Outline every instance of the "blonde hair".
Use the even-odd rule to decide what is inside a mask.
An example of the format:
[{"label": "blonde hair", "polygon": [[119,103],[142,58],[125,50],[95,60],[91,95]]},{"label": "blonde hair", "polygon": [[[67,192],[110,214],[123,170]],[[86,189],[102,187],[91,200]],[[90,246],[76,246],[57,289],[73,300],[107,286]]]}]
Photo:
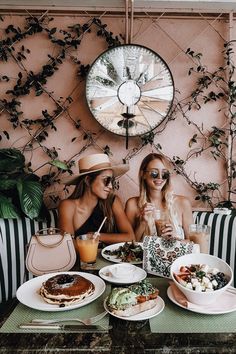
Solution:
[{"label": "blonde hair", "polygon": [[[141,163],[139,171],[139,185],[140,191],[138,201],[138,206],[140,209],[148,202],[150,202],[150,196],[149,196],[146,182],[144,178],[145,171],[146,171],[149,163],[154,160],[159,160],[162,162],[166,169],[170,170],[170,165],[168,160],[162,155],[157,153],[151,153],[145,157]],[[163,205],[168,211],[171,218],[173,211],[173,194],[170,177],[166,180],[166,182],[161,192],[162,194],[162,201]],[[145,230],[145,234],[149,234],[152,233],[151,227],[153,224],[153,218],[151,215],[148,221],[148,225]]]}]

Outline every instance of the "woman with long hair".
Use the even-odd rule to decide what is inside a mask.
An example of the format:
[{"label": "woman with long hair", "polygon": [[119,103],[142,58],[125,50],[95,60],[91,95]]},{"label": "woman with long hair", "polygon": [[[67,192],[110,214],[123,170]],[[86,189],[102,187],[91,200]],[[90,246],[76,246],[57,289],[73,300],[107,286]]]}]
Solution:
[{"label": "woman with long hair", "polygon": [[64,182],[67,185],[76,185],[75,189],[70,198],[61,201],[58,208],[59,214],[59,225],[60,229],[75,236],[97,231],[105,216],[107,217],[100,234],[100,241],[108,244],[120,242],[131,241],[134,239],[134,234],[130,223],[127,218],[119,198],[113,192],[113,184],[115,177],[122,175],[129,169],[127,164],[112,166],[108,156],[105,154],[93,154],[82,158],[78,161],[79,167],[79,172],[77,176]]},{"label": "woman with long hair", "polygon": [[[193,223],[192,210],[190,202],[186,197],[174,194],[171,185],[171,175],[169,163],[167,159],[163,155],[155,153],[151,153],[144,158],[140,166],[139,173],[139,182],[140,192],[139,196],[130,198],[126,203],[125,211],[127,216],[133,227],[137,241],[141,241],[145,235],[153,235],[158,234],[158,236],[166,237],[170,238],[171,237],[182,239],[188,239],[188,231],[189,225]],[[160,229],[161,214],[167,215],[167,219]]]}]

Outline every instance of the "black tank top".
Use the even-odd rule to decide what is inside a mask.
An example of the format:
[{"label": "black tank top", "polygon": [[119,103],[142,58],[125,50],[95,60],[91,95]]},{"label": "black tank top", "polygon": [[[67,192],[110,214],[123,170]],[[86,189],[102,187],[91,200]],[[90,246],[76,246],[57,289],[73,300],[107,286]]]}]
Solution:
[{"label": "black tank top", "polygon": [[[82,226],[75,231],[75,237],[79,235],[81,235],[85,234],[89,232],[93,232],[97,231],[101,224],[105,216],[103,213],[103,211],[99,208],[99,204],[97,204],[94,209],[92,213]],[[109,232],[107,230],[107,223],[105,222],[100,232],[103,233]],[[117,228],[115,224],[114,229],[114,230],[110,231],[116,233],[117,232]]]}]

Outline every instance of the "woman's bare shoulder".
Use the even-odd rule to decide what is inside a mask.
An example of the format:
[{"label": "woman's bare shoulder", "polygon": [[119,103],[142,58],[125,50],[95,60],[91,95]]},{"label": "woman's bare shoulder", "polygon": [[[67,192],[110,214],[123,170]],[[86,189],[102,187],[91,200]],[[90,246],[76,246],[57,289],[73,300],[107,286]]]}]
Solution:
[{"label": "woman's bare shoulder", "polygon": [[65,200],[61,200],[59,204],[58,208],[62,210],[62,209],[67,208],[71,209],[75,207],[76,205],[76,204],[75,200],[71,199],[63,199]]},{"label": "woman's bare shoulder", "polygon": [[138,208],[139,210],[138,205],[138,198],[140,197],[136,196],[134,197],[132,197],[128,199],[125,206],[125,210],[127,211],[132,210],[132,212],[137,212]]},{"label": "woman's bare shoulder", "polygon": [[126,205],[135,206],[139,205],[138,204],[138,196],[134,196],[136,197],[132,197],[127,200]]}]

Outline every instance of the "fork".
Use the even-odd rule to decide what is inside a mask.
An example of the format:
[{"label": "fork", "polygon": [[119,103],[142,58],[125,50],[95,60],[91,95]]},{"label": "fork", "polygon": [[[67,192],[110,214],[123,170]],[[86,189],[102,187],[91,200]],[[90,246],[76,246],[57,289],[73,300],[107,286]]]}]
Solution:
[{"label": "fork", "polygon": [[83,323],[85,325],[90,325],[95,323],[105,317],[108,312],[106,311],[103,312],[93,317],[85,319],[73,318],[55,319],[49,319],[51,320],[43,319],[34,319],[30,322],[32,323],[47,324],[57,323],[60,322],[75,321]]}]

